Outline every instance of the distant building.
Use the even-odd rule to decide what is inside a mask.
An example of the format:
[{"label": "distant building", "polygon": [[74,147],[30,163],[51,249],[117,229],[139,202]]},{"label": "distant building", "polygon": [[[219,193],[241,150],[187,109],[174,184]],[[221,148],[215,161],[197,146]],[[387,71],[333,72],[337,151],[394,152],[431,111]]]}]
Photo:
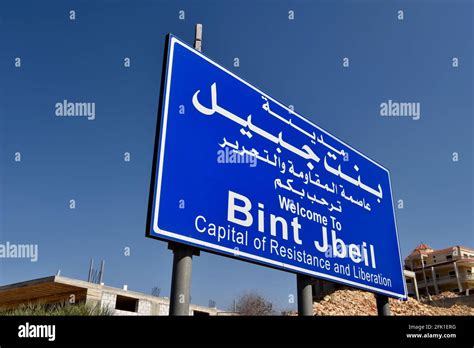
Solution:
[{"label": "distant building", "polygon": [[405,269],[414,273],[415,278],[407,278],[407,289],[409,294],[416,294],[416,283],[421,294],[430,295],[437,294],[444,291],[450,291],[459,293],[464,292],[469,295],[469,290],[474,289],[474,250],[466,247],[459,246],[455,246],[439,250],[435,250],[425,244],[419,244],[404,261]]},{"label": "distant building", "polygon": [[[127,290],[126,286],[122,289],[94,283],[58,276],[51,276],[38,279],[2,286],[0,286],[0,309],[9,309],[16,308],[22,304],[35,303],[51,304],[64,303],[70,301],[72,297],[75,303],[86,303],[94,306],[97,305],[103,308],[108,308],[112,311],[113,315],[169,315],[169,299],[165,297],[158,297],[138,292]],[[200,315],[208,316],[213,315],[228,315],[227,312],[220,311],[216,308],[206,307],[190,304],[190,314],[195,316]]]}]

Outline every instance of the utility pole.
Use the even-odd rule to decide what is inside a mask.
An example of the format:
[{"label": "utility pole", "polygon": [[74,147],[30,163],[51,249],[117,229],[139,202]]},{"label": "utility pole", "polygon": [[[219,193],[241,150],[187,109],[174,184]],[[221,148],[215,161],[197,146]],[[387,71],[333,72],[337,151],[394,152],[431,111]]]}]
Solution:
[{"label": "utility pole", "polygon": [[[169,316],[189,316],[191,286],[192,262],[193,255],[199,256],[199,250],[190,246],[182,244],[169,242],[168,247],[169,249],[173,250],[173,264]],[[196,24],[194,48],[199,51],[201,51],[202,43],[202,24]]]}]

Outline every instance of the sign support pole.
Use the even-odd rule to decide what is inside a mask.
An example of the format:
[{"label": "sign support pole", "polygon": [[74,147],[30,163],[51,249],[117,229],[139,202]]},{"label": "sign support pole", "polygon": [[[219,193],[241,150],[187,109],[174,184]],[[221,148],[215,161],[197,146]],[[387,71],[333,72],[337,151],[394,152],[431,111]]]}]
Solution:
[{"label": "sign support pole", "polygon": [[312,282],[312,278],[308,276],[300,274],[297,274],[297,290],[298,312],[299,316],[314,316],[313,309],[313,301]]},{"label": "sign support pole", "polygon": [[375,295],[376,299],[377,309],[378,316],[391,316],[391,314],[388,296],[380,295],[381,294],[377,294]]},{"label": "sign support pole", "polygon": [[[192,265],[192,259],[193,255],[199,256],[199,250],[192,247],[177,243],[169,243],[167,247],[173,251],[173,264],[171,288],[169,316],[188,316],[190,313],[190,301]],[[196,24],[195,40],[194,45],[196,50],[201,51],[202,33],[202,24]]]},{"label": "sign support pole", "polygon": [[196,24],[195,31],[195,36],[194,47],[197,51],[201,52],[202,50],[202,24]]},{"label": "sign support pole", "polygon": [[191,286],[192,260],[193,255],[199,256],[199,250],[192,247],[180,244],[169,243],[168,248],[173,250],[173,266],[171,288],[170,303],[169,316],[189,316]]}]

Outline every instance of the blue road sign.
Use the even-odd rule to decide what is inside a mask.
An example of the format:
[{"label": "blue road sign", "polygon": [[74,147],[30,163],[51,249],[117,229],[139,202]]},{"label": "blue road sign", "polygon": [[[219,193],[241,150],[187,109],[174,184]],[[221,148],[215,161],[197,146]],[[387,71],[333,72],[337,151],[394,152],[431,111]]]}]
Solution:
[{"label": "blue road sign", "polygon": [[213,61],[170,34],[167,40],[165,75],[162,88],[159,135],[156,145],[149,207],[147,236],[187,244],[212,252],[296,273],[300,273],[399,298],[407,298],[396,227],[389,174],[388,170]]}]

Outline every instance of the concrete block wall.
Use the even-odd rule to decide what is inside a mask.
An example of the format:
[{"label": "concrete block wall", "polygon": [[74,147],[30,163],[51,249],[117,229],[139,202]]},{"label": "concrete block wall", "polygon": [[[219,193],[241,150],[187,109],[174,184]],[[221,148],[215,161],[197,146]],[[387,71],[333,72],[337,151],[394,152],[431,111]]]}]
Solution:
[{"label": "concrete block wall", "polygon": [[166,316],[169,315],[169,305],[167,304],[159,304],[159,311],[158,315],[162,316]]},{"label": "concrete block wall", "polygon": [[102,294],[101,303],[101,308],[108,308],[112,310],[115,310],[117,295],[112,293],[103,292]]},{"label": "concrete block wall", "polygon": [[138,301],[138,305],[137,312],[139,315],[151,315],[152,313],[151,308],[152,310],[152,305],[150,301],[141,299]]}]

